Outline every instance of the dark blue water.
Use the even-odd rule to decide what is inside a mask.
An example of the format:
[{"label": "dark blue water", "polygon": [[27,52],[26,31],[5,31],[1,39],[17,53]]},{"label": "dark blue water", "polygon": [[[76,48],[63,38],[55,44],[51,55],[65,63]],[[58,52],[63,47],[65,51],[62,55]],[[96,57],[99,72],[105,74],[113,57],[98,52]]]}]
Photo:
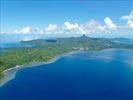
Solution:
[{"label": "dark blue water", "polygon": [[15,78],[4,85],[4,86],[0,87],[0,100],[133,100],[133,51],[129,50],[121,50],[113,49],[111,50],[106,50],[95,53],[79,53],[67,56],[62,58],[51,64],[43,65],[37,67],[31,68],[25,68],[18,71]]}]

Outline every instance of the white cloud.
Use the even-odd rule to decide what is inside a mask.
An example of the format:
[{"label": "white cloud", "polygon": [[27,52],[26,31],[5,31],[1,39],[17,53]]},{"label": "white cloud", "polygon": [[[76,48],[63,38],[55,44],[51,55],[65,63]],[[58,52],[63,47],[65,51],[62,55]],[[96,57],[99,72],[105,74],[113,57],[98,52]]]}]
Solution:
[{"label": "white cloud", "polygon": [[6,32],[0,32],[0,34],[6,34]]},{"label": "white cloud", "polygon": [[89,21],[84,24],[73,23],[69,22],[68,21],[64,22],[63,26],[58,26],[55,24],[50,24],[44,29],[33,28],[29,26],[23,28],[19,30],[15,30],[14,32],[20,34],[30,34],[34,33],[41,34],[65,34],[63,35],[68,34],[80,34],[78,35],[83,34],[99,33],[109,33],[116,29],[117,29],[117,27],[109,17],[106,17],[104,20],[105,24],[103,24],[103,25],[98,22],[99,21],[93,20],[93,19]]},{"label": "white cloud", "polygon": [[128,20],[127,23],[127,28],[132,29],[133,29],[133,20]]},{"label": "white cloud", "polygon": [[101,25],[95,20],[91,20],[86,23],[84,24],[71,23],[67,21],[65,22],[63,27],[64,33],[68,32],[66,33],[71,33],[86,34],[95,33],[96,32],[97,33],[106,31],[105,30],[105,26]]},{"label": "white cloud", "polygon": [[49,24],[47,28],[46,26],[45,32],[48,33],[52,33],[50,32],[55,33],[59,30],[56,24]]},{"label": "white cloud", "polygon": [[25,27],[19,30],[14,30],[14,33],[18,33],[19,35],[19,33],[24,34],[28,34],[35,33],[39,30],[37,28],[33,28],[29,26],[28,26],[26,27]]},{"label": "white cloud", "polygon": [[14,30],[14,33],[19,33],[19,31],[18,30]]},{"label": "white cloud", "polygon": [[126,24],[127,25],[123,27],[130,29],[133,29],[133,10],[132,10],[129,15],[122,16],[121,19],[126,20],[127,20]]},{"label": "white cloud", "polygon": [[23,41],[27,41],[36,39],[40,39],[39,38],[38,36],[24,36],[24,38],[23,36],[21,40]]},{"label": "white cloud", "polygon": [[70,31],[74,31],[79,29],[79,25],[76,23],[73,24],[67,21],[64,23],[63,29]]},{"label": "white cloud", "polygon": [[121,19],[126,20],[133,20],[133,11],[131,11],[129,15],[122,16]]},{"label": "white cloud", "polygon": [[95,33],[96,32],[97,33],[106,31],[105,30],[105,26],[101,25],[95,20],[91,20],[85,24],[81,25],[81,29],[83,30],[80,32],[86,34],[91,33]]},{"label": "white cloud", "polygon": [[98,31],[105,32],[106,31],[105,26],[99,25],[96,27],[100,30]]},{"label": "white cloud", "polygon": [[29,37],[24,37],[23,36],[22,41],[26,41],[33,40],[33,38]]},{"label": "white cloud", "polygon": [[113,23],[113,22],[109,17],[105,17],[104,21],[107,29],[112,30],[116,30],[117,29],[117,25]]}]

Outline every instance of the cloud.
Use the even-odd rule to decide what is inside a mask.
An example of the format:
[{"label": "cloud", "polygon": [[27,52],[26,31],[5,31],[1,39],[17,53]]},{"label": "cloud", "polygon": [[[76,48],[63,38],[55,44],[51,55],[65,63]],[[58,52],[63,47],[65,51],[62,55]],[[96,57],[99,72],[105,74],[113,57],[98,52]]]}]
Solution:
[{"label": "cloud", "polygon": [[25,27],[19,30],[14,30],[14,33],[18,33],[19,35],[19,33],[24,34],[28,34],[35,33],[39,30],[37,28],[33,28],[29,26],[28,26],[26,27]]},{"label": "cloud", "polygon": [[133,29],[133,20],[128,20],[127,23],[127,28],[132,29]]},{"label": "cloud", "polygon": [[93,19],[85,23],[81,24],[76,23],[72,23],[68,21],[64,22],[65,23],[61,26],[57,26],[57,24],[50,24],[44,29],[33,28],[29,26],[23,28],[19,30],[15,30],[14,33],[21,34],[31,34],[35,33],[40,34],[65,34],[63,35],[67,34],[71,34],[69,35],[76,34],[84,34],[99,33],[108,33],[112,32],[112,31],[117,29],[117,25],[114,24],[112,20],[108,17],[107,16],[104,20],[105,24],[101,24],[97,21]]},{"label": "cloud", "polygon": [[55,33],[59,31],[59,30],[56,24],[49,24],[48,27],[45,28],[44,32],[48,33],[52,33],[50,32]]},{"label": "cloud", "polygon": [[122,16],[121,19],[126,20],[133,20],[133,11],[131,11],[129,15]]},{"label": "cloud", "polygon": [[6,32],[0,32],[0,34],[6,34]]},{"label": "cloud", "polygon": [[112,30],[116,30],[117,29],[117,25],[113,23],[113,22],[109,17],[105,17],[104,22],[105,24],[107,29]]},{"label": "cloud", "polygon": [[74,31],[79,29],[79,25],[76,23],[73,24],[67,21],[64,23],[64,25],[63,29],[65,29],[69,31]]},{"label": "cloud", "polygon": [[24,37],[23,36],[22,41],[26,41],[33,40],[33,38],[31,37]]},{"label": "cloud", "polygon": [[66,33],[72,33],[85,34],[96,33],[94,32],[98,33],[106,31],[105,30],[105,26],[104,25],[100,25],[96,20],[91,20],[89,21],[84,24],[72,23],[67,21],[65,22],[63,27],[64,33],[68,32]]},{"label": "cloud", "polygon": [[22,38],[21,36],[21,41],[27,41],[37,39],[39,39],[39,36],[23,36]]},{"label": "cloud", "polygon": [[131,29],[133,29],[133,10],[132,10],[129,15],[126,15],[119,18],[122,18],[120,19],[127,20],[126,24],[126,28]]},{"label": "cloud", "polygon": [[97,33],[106,31],[105,30],[105,26],[104,25],[100,25],[96,20],[91,20],[86,23],[81,25],[81,31],[82,29],[81,33],[86,34],[91,33],[95,33],[96,32]]}]

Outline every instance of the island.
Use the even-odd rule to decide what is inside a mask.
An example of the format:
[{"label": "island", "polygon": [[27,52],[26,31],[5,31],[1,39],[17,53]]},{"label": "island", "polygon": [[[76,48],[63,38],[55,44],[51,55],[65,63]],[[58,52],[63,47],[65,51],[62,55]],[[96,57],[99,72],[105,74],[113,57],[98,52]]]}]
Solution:
[{"label": "island", "polygon": [[113,40],[104,38],[93,38],[87,37],[86,35],[82,35],[84,36],[76,37],[63,38],[47,39],[39,39],[27,41],[21,41],[20,43],[33,45],[29,47],[21,46],[23,47],[14,47],[6,48],[5,47],[3,51],[1,47],[0,58],[0,79],[1,81],[3,77],[4,79],[4,70],[6,70],[12,68],[17,67],[21,65],[28,65],[33,64],[46,62],[60,55],[68,53],[74,51],[97,51],[110,48],[118,48],[129,49],[133,49],[133,45],[132,44],[128,44],[124,43],[125,44],[114,42]]}]

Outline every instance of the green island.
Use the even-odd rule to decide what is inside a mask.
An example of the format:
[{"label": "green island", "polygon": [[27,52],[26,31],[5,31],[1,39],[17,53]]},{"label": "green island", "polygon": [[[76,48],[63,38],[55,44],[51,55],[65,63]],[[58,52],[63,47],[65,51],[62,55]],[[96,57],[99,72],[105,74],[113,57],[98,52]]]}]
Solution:
[{"label": "green island", "polygon": [[46,62],[53,58],[62,54],[80,50],[81,51],[96,51],[109,48],[120,48],[129,49],[133,49],[133,45],[131,44],[126,44],[116,43],[108,39],[102,38],[90,38],[84,35],[80,37],[63,38],[51,39],[44,39],[46,40],[41,39],[26,41],[21,41],[21,43],[33,45],[34,46],[28,47],[15,47],[5,48],[5,50],[0,52],[0,81],[4,76],[4,70],[15,67],[15,66],[20,65],[36,64],[37,63]]}]

